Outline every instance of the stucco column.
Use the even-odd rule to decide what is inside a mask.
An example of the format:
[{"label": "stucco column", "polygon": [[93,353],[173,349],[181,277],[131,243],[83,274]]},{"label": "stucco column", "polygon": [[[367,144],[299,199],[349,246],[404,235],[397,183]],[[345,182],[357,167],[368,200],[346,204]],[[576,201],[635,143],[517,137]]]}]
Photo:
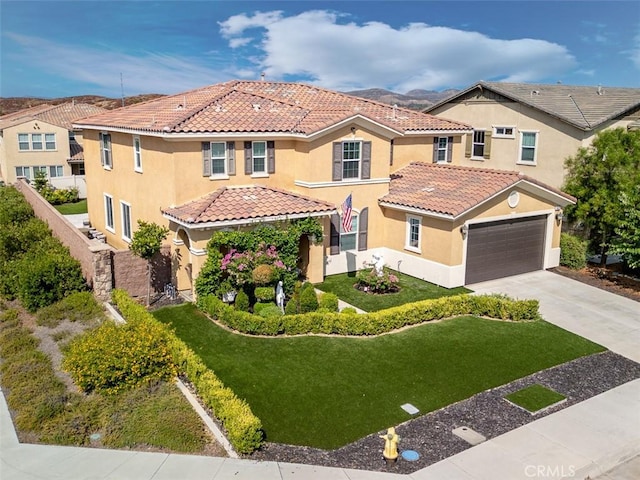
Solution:
[{"label": "stucco column", "polygon": [[325,250],[322,242],[316,243],[310,240],[309,243],[309,261],[307,271],[308,281],[311,283],[321,283],[324,279],[324,252]]}]

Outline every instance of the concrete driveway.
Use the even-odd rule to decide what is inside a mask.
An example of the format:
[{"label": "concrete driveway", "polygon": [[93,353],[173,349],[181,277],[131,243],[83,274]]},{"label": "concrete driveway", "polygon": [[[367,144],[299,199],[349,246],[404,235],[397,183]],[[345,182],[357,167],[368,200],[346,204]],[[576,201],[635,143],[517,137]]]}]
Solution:
[{"label": "concrete driveway", "polygon": [[545,320],[606,347],[612,351],[640,363],[640,303],[576,281],[548,271],[538,271],[530,273],[475,284],[466,286],[478,294],[489,293],[502,293],[514,298],[523,299],[538,299],[540,303],[540,311]]}]

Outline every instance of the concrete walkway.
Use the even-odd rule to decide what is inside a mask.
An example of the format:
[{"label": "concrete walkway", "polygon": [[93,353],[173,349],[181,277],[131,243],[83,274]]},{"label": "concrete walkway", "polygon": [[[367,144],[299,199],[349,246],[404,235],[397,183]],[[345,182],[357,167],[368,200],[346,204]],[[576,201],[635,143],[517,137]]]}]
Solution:
[{"label": "concrete walkway", "polygon": [[[107,479],[133,480],[192,479],[224,480],[229,479],[253,479],[278,480],[288,479],[367,480],[381,479],[450,480],[502,480],[601,477],[607,479],[640,478],[638,474],[640,446],[640,380],[636,380],[509,432],[407,476],[393,474],[272,462],[259,462],[236,459],[68,447],[18,444],[4,397],[0,395],[0,479],[5,480],[58,479],[70,480]],[[637,335],[640,321],[638,303],[582,285],[575,281],[546,272],[535,273],[472,286],[475,290],[496,291],[523,298],[539,297],[545,319],[587,337],[619,352],[640,348]]]}]

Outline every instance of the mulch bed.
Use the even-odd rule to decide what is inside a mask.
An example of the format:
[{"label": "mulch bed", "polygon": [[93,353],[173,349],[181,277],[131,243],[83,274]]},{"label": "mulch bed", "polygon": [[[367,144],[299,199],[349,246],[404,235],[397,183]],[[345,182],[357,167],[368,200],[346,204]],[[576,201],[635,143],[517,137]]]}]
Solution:
[{"label": "mulch bed", "polygon": [[640,279],[626,274],[622,273],[619,265],[615,264],[602,267],[593,264],[589,264],[584,268],[580,270],[574,270],[561,266],[550,269],[552,272],[610,292],[640,302]]},{"label": "mulch bed", "polygon": [[[578,359],[531,375],[497,388],[480,393],[468,399],[411,420],[396,427],[396,431],[400,437],[399,450],[416,450],[421,457],[416,461],[406,461],[400,456],[396,463],[388,466],[382,456],[384,442],[380,437],[387,431],[380,431],[338,449],[330,451],[301,446],[267,443],[258,451],[245,458],[263,460],[409,474],[470,448],[469,444],[451,433],[456,427],[467,426],[490,439],[640,377],[640,364],[612,352],[607,351]],[[567,401],[534,416],[503,399],[503,396],[535,383],[539,383],[566,396]]]}]

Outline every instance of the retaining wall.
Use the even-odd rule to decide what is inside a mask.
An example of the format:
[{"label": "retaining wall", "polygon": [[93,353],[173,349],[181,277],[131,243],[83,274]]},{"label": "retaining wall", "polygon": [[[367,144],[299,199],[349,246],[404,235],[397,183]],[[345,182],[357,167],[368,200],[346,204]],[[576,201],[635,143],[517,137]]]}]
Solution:
[{"label": "retaining wall", "polygon": [[[84,277],[98,299],[103,301],[109,300],[112,288],[119,288],[128,292],[131,297],[147,298],[147,261],[133,255],[130,250],[117,250],[110,246],[95,239],[91,240],[41,197],[36,190],[23,179],[19,179],[15,185],[32,207],[37,217],[46,222],[53,233],[70,251],[71,255],[80,262]],[[152,262],[152,292],[157,293],[163,291],[165,285],[171,281],[170,247],[163,248]]]}]

